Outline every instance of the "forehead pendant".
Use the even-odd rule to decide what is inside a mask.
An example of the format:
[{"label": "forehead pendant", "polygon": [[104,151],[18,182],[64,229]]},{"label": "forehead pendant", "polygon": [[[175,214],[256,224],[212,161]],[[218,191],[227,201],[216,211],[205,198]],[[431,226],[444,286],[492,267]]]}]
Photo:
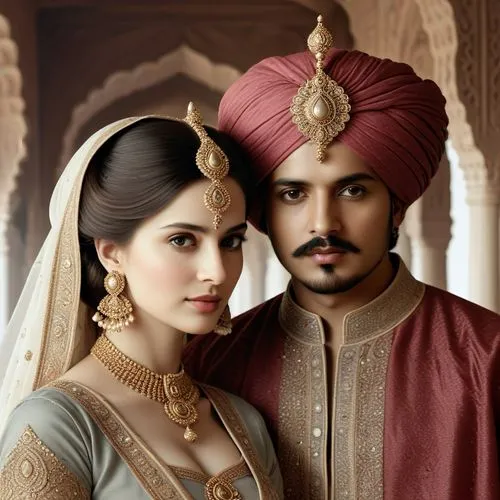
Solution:
[{"label": "forehead pendant", "polygon": [[222,214],[229,208],[231,201],[230,195],[227,189],[221,181],[229,174],[229,161],[227,157],[220,147],[209,137],[203,126],[203,120],[201,114],[194,104],[191,101],[188,106],[187,115],[184,121],[190,125],[199,137],[200,141],[200,146],[196,155],[196,165],[206,178],[212,181],[210,185],[204,194],[204,204],[214,215],[213,225],[216,230],[222,221]]},{"label": "forehead pendant", "polygon": [[317,151],[315,156],[320,163],[325,159],[327,147],[332,141],[345,127],[346,122],[350,119],[349,113],[350,109],[349,98],[342,87],[325,73],[323,69],[325,56],[333,45],[333,38],[331,34],[324,26],[322,22],[322,16],[318,16],[318,24],[308,38],[308,48],[315,57],[316,61],[316,72],[312,79],[306,81],[299,89],[293,99],[291,107],[292,119],[297,126],[300,132],[316,145]]}]

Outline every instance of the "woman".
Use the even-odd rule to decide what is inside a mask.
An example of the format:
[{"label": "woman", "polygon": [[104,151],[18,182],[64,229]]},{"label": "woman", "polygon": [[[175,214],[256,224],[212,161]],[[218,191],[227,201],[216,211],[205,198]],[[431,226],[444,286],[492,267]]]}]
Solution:
[{"label": "woman", "polygon": [[225,335],[229,332],[227,302],[242,270],[242,244],[246,227],[246,191],[250,185],[246,165],[238,147],[225,135],[203,127],[199,113],[190,102],[186,120],[155,117],[129,118],[109,125],[92,136],[73,157],[55,188],[50,209],[52,228],[34,265],[11,321],[1,355],[0,426],[5,427],[0,444],[0,498],[83,499],[264,499],[281,498],[281,479],[272,445],[260,415],[242,400],[214,388],[196,385],[183,370],[180,360],[185,334],[203,334],[213,330]]}]

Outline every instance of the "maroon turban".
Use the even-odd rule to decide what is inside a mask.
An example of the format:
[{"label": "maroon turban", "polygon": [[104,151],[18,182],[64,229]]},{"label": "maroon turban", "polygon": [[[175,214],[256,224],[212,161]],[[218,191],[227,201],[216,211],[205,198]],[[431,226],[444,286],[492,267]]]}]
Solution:
[{"label": "maroon turban", "polygon": [[[326,60],[324,71],[343,87],[348,96],[351,107],[350,118],[345,129],[336,138],[356,153],[369,165],[395,196],[408,206],[422,195],[436,172],[445,147],[448,119],[445,110],[445,100],[438,86],[430,80],[422,80],[408,65],[374,57],[361,52],[333,49]],[[228,89],[222,99],[219,110],[219,128],[233,137],[245,148],[253,162],[258,184],[262,181],[297,148],[308,141],[292,121],[290,106],[300,86],[315,75],[314,57],[309,51],[282,57],[271,57],[260,62],[252,67]]]}]

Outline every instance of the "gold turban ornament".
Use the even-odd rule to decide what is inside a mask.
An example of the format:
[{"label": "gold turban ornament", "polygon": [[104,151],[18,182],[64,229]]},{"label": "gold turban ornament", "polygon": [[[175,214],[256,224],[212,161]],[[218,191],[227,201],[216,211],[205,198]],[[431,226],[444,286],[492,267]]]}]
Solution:
[{"label": "gold turban ornament", "polygon": [[222,182],[229,172],[229,160],[222,150],[209,136],[203,126],[203,120],[201,114],[194,104],[191,101],[188,106],[187,115],[184,121],[191,126],[198,136],[201,143],[196,155],[196,164],[201,172],[212,182],[204,194],[204,201],[205,205],[214,215],[213,225],[216,230],[222,221],[222,214],[229,208],[231,200],[229,192]]},{"label": "gold turban ornament", "polygon": [[331,142],[345,127],[346,122],[350,119],[349,113],[350,109],[349,98],[342,87],[325,73],[323,68],[326,55],[333,45],[333,35],[324,27],[321,14],[317,19],[318,23],[316,27],[309,36],[307,41],[309,49],[316,58],[316,72],[313,78],[305,82],[294,96],[290,110],[293,116],[293,121],[298,127],[299,131],[317,146],[316,158],[320,163],[325,159],[327,147]]}]

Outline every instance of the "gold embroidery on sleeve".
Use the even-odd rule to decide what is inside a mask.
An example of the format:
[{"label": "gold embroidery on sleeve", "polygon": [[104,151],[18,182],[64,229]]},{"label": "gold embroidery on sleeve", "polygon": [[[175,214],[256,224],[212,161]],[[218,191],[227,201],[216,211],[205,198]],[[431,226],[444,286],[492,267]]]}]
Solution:
[{"label": "gold embroidery on sleeve", "polygon": [[36,435],[32,428],[28,426],[7,458],[5,465],[0,471],[0,499],[5,500],[15,500],[23,498],[42,498],[46,500],[87,500],[91,498],[90,493],[80,482],[77,476],[69,470],[65,464],[59,460],[56,456]]}]

